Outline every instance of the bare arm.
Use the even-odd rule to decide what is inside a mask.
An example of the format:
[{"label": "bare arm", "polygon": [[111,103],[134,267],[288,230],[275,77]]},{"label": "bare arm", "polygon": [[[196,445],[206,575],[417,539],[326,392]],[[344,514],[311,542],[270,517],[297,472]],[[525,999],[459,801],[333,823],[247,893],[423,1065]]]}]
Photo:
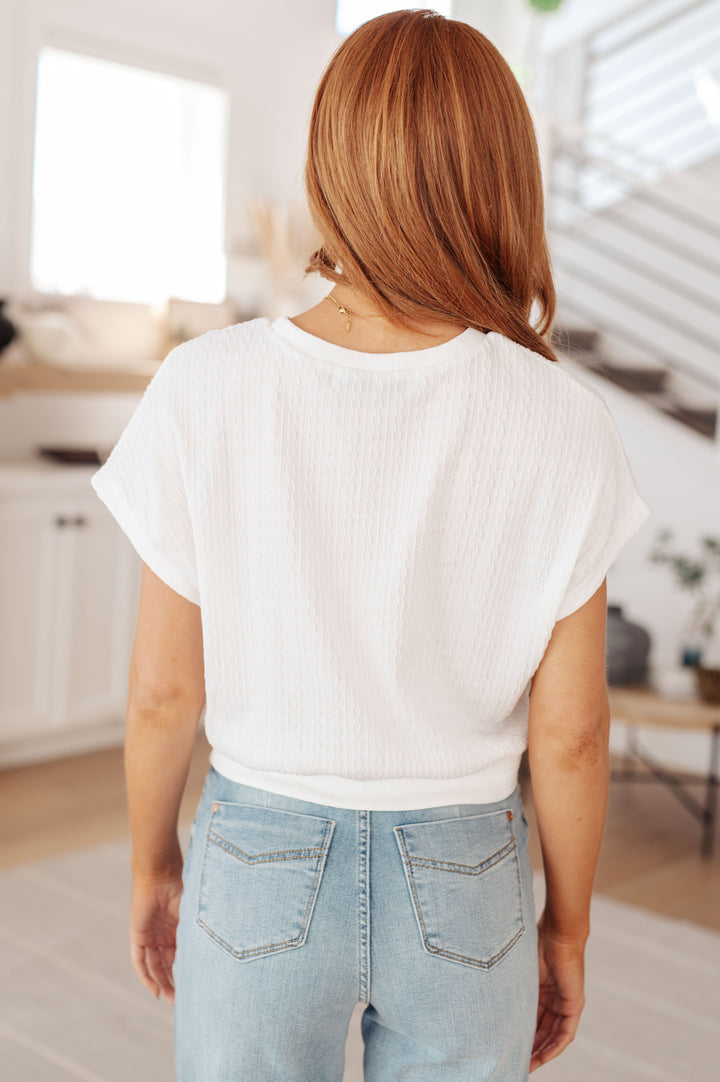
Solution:
[{"label": "bare arm", "polygon": [[144,984],[157,996],[161,990],[172,999],[170,968],[172,962],[183,861],[177,833],[177,820],[205,696],[203,650],[200,608],[171,589],[144,564],[138,619],[130,667],[124,762],[132,847],[133,890],[130,928],[132,964]]},{"label": "bare arm", "polygon": [[176,867],[177,847],[177,819],[205,694],[200,609],[170,588],[144,564],[137,626],[130,666],[124,761],[132,844],[132,866],[134,874],[142,878],[157,878]]},{"label": "bare arm", "polygon": [[590,900],[606,816],[609,778],[608,740],[610,713],[607,693],[605,640],[607,603],[606,581],[585,605],[556,624],[546,654],[531,681],[528,748],[534,802],[542,850],[546,887],[546,905],[538,924],[541,974],[540,1014],[531,1070],[559,1054],[574,1037],[584,1002],[583,952],[589,933]]}]

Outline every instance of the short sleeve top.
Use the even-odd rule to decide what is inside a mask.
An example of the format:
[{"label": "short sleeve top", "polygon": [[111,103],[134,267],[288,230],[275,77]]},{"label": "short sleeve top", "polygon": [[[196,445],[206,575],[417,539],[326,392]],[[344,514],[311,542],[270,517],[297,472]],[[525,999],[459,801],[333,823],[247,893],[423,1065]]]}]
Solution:
[{"label": "short sleeve top", "polygon": [[213,767],[235,780],[321,803],[381,810],[500,800],[512,790],[527,739],[530,682],[557,623],[592,597],[626,543],[651,514],[640,494],[616,424],[601,394],[563,368],[500,334],[468,329],[437,347],[391,354],[360,353],[308,334],[287,318],[260,318],[199,336],[169,352],[107,460],[93,476],[92,485],[148,566],[178,593],[201,608],[206,686],[205,725]]}]

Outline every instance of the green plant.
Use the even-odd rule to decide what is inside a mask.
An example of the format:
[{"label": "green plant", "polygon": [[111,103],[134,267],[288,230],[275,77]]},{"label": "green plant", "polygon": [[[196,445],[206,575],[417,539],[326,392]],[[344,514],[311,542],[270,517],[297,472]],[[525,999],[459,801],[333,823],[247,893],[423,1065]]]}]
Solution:
[{"label": "green plant", "polygon": [[656,547],[648,553],[649,562],[669,565],[679,586],[683,589],[700,595],[688,618],[687,631],[710,641],[714,638],[716,621],[720,611],[720,537],[705,536],[699,539],[701,550],[700,556],[694,557],[672,550],[669,544],[674,536],[672,530],[662,530],[655,539]]},{"label": "green plant", "polygon": [[562,0],[529,0],[530,6],[536,10],[543,12],[550,12],[556,10],[562,2]]}]

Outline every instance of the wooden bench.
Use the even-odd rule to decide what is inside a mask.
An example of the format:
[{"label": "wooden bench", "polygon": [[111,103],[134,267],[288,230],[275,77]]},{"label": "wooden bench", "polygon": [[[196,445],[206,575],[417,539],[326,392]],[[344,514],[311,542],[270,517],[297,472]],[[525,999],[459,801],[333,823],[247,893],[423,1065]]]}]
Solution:
[{"label": "wooden bench", "polygon": [[[665,696],[644,685],[608,688],[612,721],[626,725],[626,746],[623,767],[612,771],[612,781],[636,780],[660,782],[666,786],[676,797],[702,824],[701,853],[706,860],[712,855],[716,827],[719,783],[718,772],[720,753],[720,704],[707,703],[697,698],[673,698]],[[698,778],[670,771],[653,760],[639,745],[637,730],[643,728],[670,729],[676,731],[698,731],[710,734],[710,748],[707,774]],[[705,799],[703,804],[687,788],[694,784],[704,784]],[[635,762],[643,763],[649,773],[637,771],[634,767]]]}]

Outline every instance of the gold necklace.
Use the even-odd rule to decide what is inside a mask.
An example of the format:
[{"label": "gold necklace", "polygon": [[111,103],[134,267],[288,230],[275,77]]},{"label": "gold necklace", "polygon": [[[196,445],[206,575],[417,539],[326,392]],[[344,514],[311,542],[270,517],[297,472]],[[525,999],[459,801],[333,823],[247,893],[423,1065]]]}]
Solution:
[{"label": "gold necklace", "polygon": [[[331,300],[336,306],[340,312],[346,316],[345,331],[349,333],[351,325],[351,319],[354,313],[353,313],[344,305],[337,301],[337,299],[330,293],[323,299]],[[382,318],[382,315],[366,315],[358,314],[360,318]]]}]

